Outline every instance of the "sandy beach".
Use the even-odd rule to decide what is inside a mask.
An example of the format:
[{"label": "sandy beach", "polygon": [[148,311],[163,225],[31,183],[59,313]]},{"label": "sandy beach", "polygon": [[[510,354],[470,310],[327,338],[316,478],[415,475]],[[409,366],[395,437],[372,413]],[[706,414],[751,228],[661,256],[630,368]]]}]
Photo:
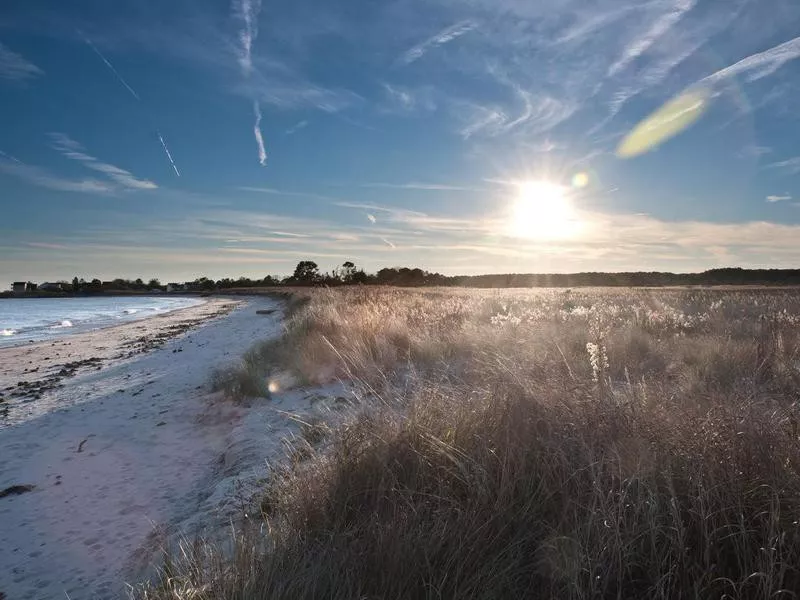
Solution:
[{"label": "sandy beach", "polygon": [[[0,596],[9,600],[63,598],[67,593],[72,600],[125,597],[125,584],[145,575],[163,539],[226,525],[245,487],[263,479],[268,461],[283,455],[282,439],[296,428],[295,416],[323,407],[319,394],[293,390],[244,408],[209,394],[208,383],[212,370],[235,360],[254,342],[280,334],[282,313],[277,302],[263,297],[232,301],[216,300],[171,314],[48,343],[5,349],[0,354],[0,385],[9,406],[0,435],[0,539]],[[256,309],[276,309],[271,315],[256,314]]]},{"label": "sandy beach", "polygon": [[199,305],[116,326],[68,336],[52,341],[24,344],[12,347],[0,348],[0,429],[9,425],[19,423],[73,403],[83,401],[86,397],[73,391],[57,394],[47,393],[65,386],[67,380],[77,375],[83,375],[104,369],[163,345],[167,341],[206,321],[228,313],[238,305],[241,301],[212,299]]}]

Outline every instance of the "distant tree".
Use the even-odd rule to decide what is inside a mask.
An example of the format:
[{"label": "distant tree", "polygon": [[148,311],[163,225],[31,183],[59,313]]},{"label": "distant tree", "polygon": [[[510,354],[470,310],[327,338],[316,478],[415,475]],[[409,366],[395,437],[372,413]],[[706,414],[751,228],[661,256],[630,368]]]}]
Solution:
[{"label": "distant tree", "polygon": [[376,278],[376,282],[380,284],[387,285],[391,285],[397,282],[398,278],[398,270],[394,268],[383,268],[378,271]]},{"label": "distant tree", "polygon": [[150,289],[156,288],[160,288],[161,286],[159,279],[155,278],[153,278],[148,282],[147,287]]},{"label": "distant tree", "polygon": [[297,266],[294,272],[293,279],[296,283],[309,284],[317,282],[320,277],[318,264],[313,261],[300,261]]},{"label": "distant tree", "polygon": [[345,261],[342,265],[340,273],[342,282],[347,284],[352,283],[353,276],[356,270],[356,267],[354,263],[350,261]]},{"label": "distant tree", "polygon": [[73,291],[79,291],[81,287],[81,282],[78,277],[74,277],[72,281],[72,285]]},{"label": "distant tree", "polygon": [[215,282],[207,277],[201,277],[191,282],[187,283],[189,288],[195,290],[200,290],[209,291],[215,289]]}]

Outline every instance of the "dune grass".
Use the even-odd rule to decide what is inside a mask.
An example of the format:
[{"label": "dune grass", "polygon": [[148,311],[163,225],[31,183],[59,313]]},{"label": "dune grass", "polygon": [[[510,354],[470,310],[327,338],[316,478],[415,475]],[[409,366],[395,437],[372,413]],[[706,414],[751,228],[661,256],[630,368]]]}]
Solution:
[{"label": "dune grass", "polygon": [[286,335],[264,355],[251,357],[252,370],[262,378],[277,369],[288,371],[299,381],[319,384],[338,377],[359,382],[369,402],[332,433],[315,423],[308,430],[309,447],[325,437],[326,449],[288,464],[265,492],[261,520],[241,529],[231,551],[200,544],[185,547],[183,557],[172,558],[161,580],[140,591],[141,599],[392,598],[788,598],[800,595],[800,297],[789,291],[629,290],[553,291],[406,290],[365,288],[309,291],[287,320]]}]

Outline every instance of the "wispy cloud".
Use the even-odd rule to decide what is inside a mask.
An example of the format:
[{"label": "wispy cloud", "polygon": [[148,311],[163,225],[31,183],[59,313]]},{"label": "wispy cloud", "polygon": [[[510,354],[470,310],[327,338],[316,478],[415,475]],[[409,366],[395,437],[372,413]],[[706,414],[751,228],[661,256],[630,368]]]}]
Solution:
[{"label": "wispy cloud", "polygon": [[311,236],[304,234],[300,234],[291,232],[281,231],[271,231],[270,233],[277,236],[287,237],[294,238],[307,238]]},{"label": "wispy cloud", "polygon": [[609,67],[608,75],[613,76],[625,69],[652,46],[668,31],[679,22],[682,17],[695,6],[697,0],[676,0],[665,14],[656,19],[650,27],[626,46],[620,58]]},{"label": "wispy cloud", "polygon": [[236,189],[242,191],[274,195],[298,197],[303,197],[312,199],[327,200],[336,200],[335,198],[328,196],[313,193],[292,191],[282,190],[274,188],[246,186],[241,186]]},{"label": "wispy cloud", "polygon": [[422,86],[410,87],[386,83],[382,84],[386,101],[381,107],[382,112],[401,114],[407,114],[421,112],[432,112],[438,109],[438,101],[437,97],[439,94],[433,86]]},{"label": "wispy cloud", "polygon": [[291,135],[304,128],[308,126],[309,122],[306,120],[301,120],[291,127],[285,131],[285,135]]},{"label": "wispy cloud", "polygon": [[750,73],[746,81],[752,82],[773,74],[785,64],[800,57],[800,36],[762,52],[747,57],[706,77],[698,83],[714,84],[745,73]]},{"label": "wispy cloud", "polygon": [[440,31],[423,42],[414,46],[402,54],[398,61],[402,64],[408,65],[422,58],[427,52],[436,47],[447,43],[477,28],[477,23],[471,20],[463,20],[448,27]]},{"label": "wispy cloud", "polygon": [[236,92],[244,96],[257,99],[261,103],[288,110],[309,108],[328,113],[336,113],[350,107],[365,103],[364,99],[352,91],[341,89],[327,88],[316,84],[301,77],[297,74],[274,74],[264,75],[254,71],[252,77],[235,88]]},{"label": "wispy cloud", "polygon": [[124,188],[131,190],[148,190],[157,189],[157,185],[151,181],[137,178],[128,171],[107,163],[101,162],[93,156],[87,155],[82,145],[65,134],[56,132],[50,134],[53,148],[69,159],[78,161],[88,168],[102,173]]},{"label": "wispy cloud", "polygon": [[234,0],[233,5],[234,14],[241,22],[242,27],[239,33],[239,38],[240,46],[238,52],[238,60],[245,77],[249,76],[253,68],[252,61],[252,46],[258,35],[259,30],[258,25],[258,18],[261,7],[261,0]]},{"label": "wispy cloud", "polygon": [[389,215],[403,215],[423,217],[428,216],[424,213],[411,210],[366,203],[339,201],[335,205],[345,208],[357,209],[367,211],[383,213]]},{"label": "wispy cloud", "polygon": [[262,116],[259,104],[257,100],[253,100],[253,104],[254,114],[256,119],[253,128],[254,134],[258,149],[258,158],[261,166],[265,166],[267,159],[262,133],[260,127]]},{"label": "wispy cloud", "polygon": [[377,219],[374,214],[368,213],[367,212],[366,217],[372,224],[375,224],[377,221]]},{"label": "wispy cloud", "polygon": [[382,237],[381,240],[389,247],[393,249],[397,248],[396,247],[396,245],[385,237]]},{"label": "wispy cloud", "polygon": [[588,14],[576,18],[576,22],[572,24],[564,31],[560,31],[554,42],[558,44],[562,44],[575,41],[579,42],[583,42],[588,35],[614,24],[631,12],[641,8],[638,4],[629,4],[615,9]]},{"label": "wispy cloud", "polygon": [[26,242],[26,246],[34,248],[46,249],[57,250],[64,250],[70,247],[62,244],[58,244],[42,242]]},{"label": "wispy cloud", "polygon": [[773,203],[792,200],[792,195],[770,195],[765,198],[768,203]]},{"label": "wispy cloud", "polygon": [[768,164],[766,167],[771,168],[783,169],[792,174],[800,174],[800,156],[798,156]]},{"label": "wispy cloud", "polygon": [[0,42],[0,77],[14,81],[23,81],[43,75],[44,71],[37,66],[26,59],[21,55],[12,51]]},{"label": "wispy cloud", "polygon": [[413,108],[415,104],[415,99],[409,91],[384,83],[383,86],[391,102],[404,110],[409,110]]},{"label": "wispy cloud", "polygon": [[57,191],[102,194],[106,194],[114,191],[114,187],[106,182],[91,178],[75,180],[54,175],[45,169],[40,167],[7,160],[0,160],[0,171],[13,176],[40,187]]},{"label": "wispy cloud", "polygon": [[767,154],[772,153],[772,148],[765,146],[754,144],[750,144],[743,147],[740,151],[739,156],[744,157],[760,157]]},{"label": "wispy cloud", "polygon": [[463,123],[459,133],[466,140],[477,134],[481,134],[492,137],[518,130],[525,135],[533,135],[547,132],[568,119],[578,109],[576,104],[545,95],[537,95],[516,87],[515,93],[521,105],[515,114],[508,114],[504,108],[499,105],[484,106],[475,104],[464,104],[461,119]]},{"label": "wispy cloud", "polygon": [[464,191],[475,192],[486,191],[486,189],[477,187],[448,184],[414,182],[404,183],[393,183],[372,182],[361,184],[360,187],[367,188],[375,188],[398,189],[410,190],[431,191]]}]

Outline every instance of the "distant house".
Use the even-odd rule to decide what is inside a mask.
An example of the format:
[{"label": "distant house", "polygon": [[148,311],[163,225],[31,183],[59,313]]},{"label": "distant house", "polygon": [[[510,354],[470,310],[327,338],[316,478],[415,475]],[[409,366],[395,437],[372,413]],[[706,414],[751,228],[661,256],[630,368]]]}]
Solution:
[{"label": "distant house", "polygon": [[26,282],[12,282],[12,292],[15,294],[22,294],[26,292],[28,283]]},{"label": "distant house", "polygon": [[43,282],[37,287],[41,291],[63,291],[64,287],[62,283],[55,282]]},{"label": "distant house", "polygon": [[185,284],[175,283],[168,283],[165,290],[169,293],[180,292],[187,290]]}]

